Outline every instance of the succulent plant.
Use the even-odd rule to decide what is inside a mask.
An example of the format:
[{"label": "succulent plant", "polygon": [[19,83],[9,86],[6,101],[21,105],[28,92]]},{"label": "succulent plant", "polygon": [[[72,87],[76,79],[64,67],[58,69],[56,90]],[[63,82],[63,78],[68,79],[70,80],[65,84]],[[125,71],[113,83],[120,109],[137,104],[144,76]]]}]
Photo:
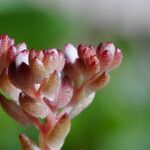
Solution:
[{"label": "succulent plant", "polygon": [[34,124],[39,132],[39,144],[34,143],[33,141],[23,134],[20,135],[20,141],[23,150],[60,150],[70,130],[71,124],[71,120],[92,103],[96,91],[107,85],[109,81],[109,72],[118,67],[122,60],[122,53],[120,49],[115,47],[113,43],[107,42],[101,43],[96,47],[89,45],[80,44],[79,46],[75,47],[71,44],[66,44],[63,50],[58,50],[54,48],[37,51],[28,49],[25,43],[15,45],[14,40],[6,35],[0,35],[0,88],[1,92],[0,97],[0,104],[7,114],[23,125]]}]

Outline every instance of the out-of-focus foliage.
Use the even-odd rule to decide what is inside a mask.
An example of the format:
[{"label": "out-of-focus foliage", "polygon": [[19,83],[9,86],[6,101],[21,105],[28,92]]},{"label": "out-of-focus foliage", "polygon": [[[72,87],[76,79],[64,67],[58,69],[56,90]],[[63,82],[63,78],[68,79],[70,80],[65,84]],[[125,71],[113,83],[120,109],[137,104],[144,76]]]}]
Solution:
[{"label": "out-of-focus foliage", "polygon": [[[77,22],[70,20],[66,15],[54,10],[49,11],[49,13],[42,10],[18,1],[5,1],[0,0],[0,34],[6,33],[19,41],[25,41],[29,47],[38,49],[52,47],[63,48],[63,46],[66,42],[70,42],[74,44],[82,42],[97,43],[101,41],[109,41],[113,42],[119,47],[123,49],[124,57],[122,65],[118,70],[111,74],[111,80],[109,85],[104,89],[97,93],[96,97],[92,105],[80,115],[72,121],[72,127],[71,132],[67,139],[63,149],[66,150],[81,150],[79,149],[88,150],[150,150],[150,145],[149,139],[150,137],[150,121],[149,117],[150,111],[150,99],[149,92],[150,82],[149,78],[150,74],[149,67],[149,59],[150,53],[148,50],[149,45],[145,42],[146,36],[143,41],[137,38],[135,39],[127,39],[118,36],[112,32],[110,36],[105,35],[105,29],[99,29],[102,31],[103,35],[87,25],[81,21]],[[0,150],[11,150],[9,149],[20,150],[18,136],[22,131],[35,140],[37,136],[36,129],[29,127],[25,128],[19,125],[5,114],[3,110],[0,107]]]}]

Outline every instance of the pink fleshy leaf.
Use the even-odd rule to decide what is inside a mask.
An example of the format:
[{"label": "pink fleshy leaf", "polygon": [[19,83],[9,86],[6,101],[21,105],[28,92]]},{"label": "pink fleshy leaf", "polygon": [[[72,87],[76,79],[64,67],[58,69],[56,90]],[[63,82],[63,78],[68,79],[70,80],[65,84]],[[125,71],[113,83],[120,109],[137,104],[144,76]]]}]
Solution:
[{"label": "pink fleshy leaf", "polygon": [[69,117],[72,119],[78,115],[86,108],[91,104],[94,99],[95,95],[95,92],[94,92],[87,97],[82,100],[77,104],[74,106],[73,107],[73,108],[69,114]]},{"label": "pink fleshy leaf", "polygon": [[79,57],[81,60],[81,61],[84,65],[87,71],[94,73],[97,73],[100,69],[99,61],[96,55],[96,50],[93,46],[89,45],[90,46],[86,45],[82,45],[82,44],[78,46],[78,53]]},{"label": "pink fleshy leaf", "polygon": [[56,67],[57,67],[58,59],[58,53],[56,49],[48,49],[50,50],[45,50],[44,52],[44,56],[43,63],[45,67],[45,69],[49,72],[47,73],[52,74]]},{"label": "pink fleshy leaf", "polygon": [[0,58],[0,75],[3,71],[7,66],[6,54],[2,54],[2,56]]},{"label": "pink fleshy leaf", "polygon": [[97,53],[101,53],[106,50],[109,51],[109,52],[112,56],[113,58],[115,54],[115,49],[116,51],[114,44],[110,42],[104,42],[100,44],[99,44],[97,48]]},{"label": "pink fleshy leaf", "polygon": [[74,64],[70,63],[69,62],[65,64],[64,73],[65,71],[65,73],[69,78],[72,82],[74,87],[79,87],[81,83],[81,81],[83,77],[82,70],[79,62],[78,61],[77,59],[76,62]]},{"label": "pink fleshy leaf", "polygon": [[101,68],[103,68],[103,70],[108,69],[108,68],[111,64],[113,60],[113,58],[111,54],[108,50],[104,50],[106,51],[102,51],[102,52],[98,54],[99,61],[100,59]]},{"label": "pink fleshy leaf", "polygon": [[58,72],[62,71],[63,67],[64,69],[65,63],[65,58],[63,52],[59,51],[58,54],[58,60],[57,65],[55,70],[59,71]]},{"label": "pink fleshy leaf", "polygon": [[67,77],[64,77],[62,81],[61,86],[59,90],[58,97],[56,101],[54,101],[54,106],[58,108],[63,108],[64,107],[70,102],[73,95],[73,88],[70,81]]},{"label": "pink fleshy leaf", "polygon": [[8,50],[7,52],[7,56],[6,54],[8,64],[10,64],[13,59],[17,53],[17,50],[15,46],[11,46]]},{"label": "pink fleshy leaf", "polygon": [[57,49],[49,49],[44,51],[44,56],[43,63],[45,67],[45,69],[50,73],[48,74],[52,74],[54,70],[58,71],[58,72],[62,71],[62,70],[64,67],[65,63],[65,59],[64,54],[60,51],[55,50]]},{"label": "pink fleshy leaf", "polygon": [[81,59],[84,60],[92,56],[96,55],[96,50],[93,46],[89,45],[85,45],[81,44],[77,47],[78,51],[78,54]]},{"label": "pink fleshy leaf", "polygon": [[29,96],[24,94],[25,93],[21,93],[19,99],[20,105],[25,112],[34,117],[40,118],[44,118],[49,115],[50,111],[48,106],[42,101],[36,100]]},{"label": "pink fleshy leaf", "polygon": [[26,136],[23,134],[22,133],[19,137],[22,149],[23,150],[40,150],[39,146],[34,142]]},{"label": "pink fleshy leaf", "polygon": [[42,50],[38,51],[36,51],[33,49],[32,48],[29,52],[29,64],[31,60],[32,62],[32,59],[35,59],[36,58],[42,62],[43,62],[44,56],[43,52],[44,53]]},{"label": "pink fleshy leaf", "polygon": [[10,46],[14,45],[14,39],[12,39],[9,37],[7,37],[9,36],[4,34],[0,36],[0,56],[6,52],[9,48]]},{"label": "pink fleshy leaf", "polygon": [[30,118],[28,115],[29,114],[27,114],[15,103],[11,101],[6,99],[4,96],[0,95],[0,103],[2,107],[8,115],[18,122],[23,125],[27,125],[31,123]]},{"label": "pink fleshy leaf", "polygon": [[9,65],[13,60],[17,53],[17,50],[15,46],[11,46],[6,50],[8,51],[5,51],[0,57],[0,61],[1,59],[0,64],[0,72],[2,72],[4,68],[8,68]]},{"label": "pink fleshy leaf", "polygon": [[118,68],[122,61],[123,56],[121,50],[118,48],[117,47],[115,54],[114,59],[111,66],[110,65],[110,70],[114,70],[114,69]]},{"label": "pink fleshy leaf", "polygon": [[19,67],[20,68],[16,68],[15,62],[12,62],[9,67],[9,72],[8,70],[9,78],[12,84],[26,93],[30,94],[28,95],[33,95],[33,89],[35,88],[34,85],[32,76],[30,68],[27,64],[23,62]]},{"label": "pink fleshy leaf", "polygon": [[39,51],[37,52],[34,50],[30,50],[29,53],[29,62],[31,70],[32,76],[36,84],[37,83],[41,83],[43,79],[48,77],[49,73],[46,74],[46,70],[44,64],[43,65],[43,60],[44,56],[43,51]]},{"label": "pink fleshy leaf", "polygon": [[51,129],[47,136],[46,141],[47,146],[49,149],[50,150],[60,150],[64,143],[65,139],[70,131],[71,122],[69,118],[67,118],[69,117],[65,115],[61,117],[52,130]]},{"label": "pink fleshy leaf", "polygon": [[5,69],[0,76],[0,89],[4,92],[10,95],[15,102],[18,102],[19,94],[21,91],[14,86],[10,81],[8,76],[7,73],[6,69]]},{"label": "pink fleshy leaf", "polygon": [[59,76],[58,72],[54,71],[55,72],[51,75],[50,76],[42,91],[43,96],[49,100],[52,101],[55,99],[57,92],[58,94],[58,90],[60,87],[61,81],[60,74]]},{"label": "pink fleshy leaf", "polygon": [[42,62],[37,58],[34,58],[30,60],[30,65],[32,76],[36,83],[40,83],[42,80],[48,76],[46,73],[46,71]]},{"label": "pink fleshy leaf", "polygon": [[100,69],[99,61],[97,57],[95,56],[91,56],[91,57],[85,60],[84,63],[86,67],[86,69],[92,73],[97,73]]},{"label": "pink fleshy leaf", "polygon": [[106,86],[109,82],[110,78],[109,74],[106,72],[105,72],[102,74],[93,81],[88,84],[85,88],[86,90],[86,95],[88,95],[92,93],[94,91],[100,90],[101,89]]}]

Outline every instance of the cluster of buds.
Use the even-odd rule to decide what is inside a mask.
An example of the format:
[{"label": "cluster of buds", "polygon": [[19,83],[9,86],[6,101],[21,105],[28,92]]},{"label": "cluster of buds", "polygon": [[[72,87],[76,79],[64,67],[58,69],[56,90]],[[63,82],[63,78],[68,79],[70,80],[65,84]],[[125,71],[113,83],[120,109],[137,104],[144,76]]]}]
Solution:
[{"label": "cluster of buds", "polygon": [[119,66],[122,60],[122,54],[120,48],[115,48],[114,44],[107,42],[101,43],[97,48],[93,46],[80,44],[77,48],[70,44],[66,45],[63,50],[51,49],[36,51],[32,49],[28,50],[25,43],[15,45],[14,40],[5,35],[1,35],[0,38],[0,92],[1,90],[0,99],[0,104],[7,114],[20,123],[24,125],[33,124],[35,125],[39,132],[39,145],[33,142],[33,141],[23,134],[20,135],[20,140],[23,150],[60,150],[63,145],[64,141],[70,130],[71,119],[72,119],[85,109],[93,100],[95,95],[95,91],[104,87],[109,81],[109,72]]}]

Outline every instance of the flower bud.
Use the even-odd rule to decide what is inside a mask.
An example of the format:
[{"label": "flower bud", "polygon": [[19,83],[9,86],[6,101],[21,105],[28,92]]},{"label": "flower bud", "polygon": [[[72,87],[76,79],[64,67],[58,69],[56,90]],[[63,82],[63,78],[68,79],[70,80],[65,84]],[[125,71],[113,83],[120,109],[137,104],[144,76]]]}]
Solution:
[{"label": "flower bud", "polygon": [[109,65],[110,67],[110,63],[111,65],[113,58],[112,60],[112,55],[111,54],[108,50],[104,50],[106,51],[102,51],[99,55],[99,58],[101,66],[104,68],[108,67]]},{"label": "flower bud", "polygon": [[97,48],[97,53],[101,53],[106,50],[110,52],[109,53],[113,56],[111,57],[114,57],[116,48],[115,47],[113,43],[109,42],[104,42],[100,44],[99,45]]},{"label": "flower bud", "polygon": [[75,63],[75,62],[78,57],[77,49],[71,44],[66,44],[68,45],[65,45],[64,49],[64,53],[66,57],[68,60],[68,62],[73,63],[71,64]]},{"label": "flower bud", "polygon": [[18,51],[19,52],[25,50],[27,50],[27,46],[26,43],[21,43],[16,46],[16,47]]},{"label": "flower bud", "polygon": [[15,60],[16,67],[19,68],[20,67],[22,63],[26,63],[24,64],[29,65],[29,58],[28,60],[29,55],[29,51],[28,50],[24,50],[20,52],[19,52],[16,57]]},{"label": "flower bud", "polygon": [[47,49],[49,50],[45,50],[44,53],[43,51],[44,55],[43,63],[46,69],[49,70],[50,74],[53,72],[57,65],[58,57],[58,53],[56,49]]},{"label": "flower bud", "polygon": [[54,70],[58,71],[58,72],[62,70],[65,64],[65,59],[63,53],[59,52],[55,49],[48,49],[50,50],[45,50],[44,52],[44,56],[43,63],[47,71],[51,74],[52,74]]},{"label": "flower bud", "polygon": [[81,44],[77,47],[78,51],[78,54],[80,58],[84,60],[90,57],[95,55],[96,53],[96,49],[91,45],[85,45]]},{"label": "flower bud", "polygon": [[87,71],[89,71],[93,73],[97,73],[98,72],[100,68],[99,63],[99,61],[96,55],[96,50],[93,46],[89,45],[91,46],[85,45],[79,45],[78,48],[78,54],[81,61],[84,65]]}]

